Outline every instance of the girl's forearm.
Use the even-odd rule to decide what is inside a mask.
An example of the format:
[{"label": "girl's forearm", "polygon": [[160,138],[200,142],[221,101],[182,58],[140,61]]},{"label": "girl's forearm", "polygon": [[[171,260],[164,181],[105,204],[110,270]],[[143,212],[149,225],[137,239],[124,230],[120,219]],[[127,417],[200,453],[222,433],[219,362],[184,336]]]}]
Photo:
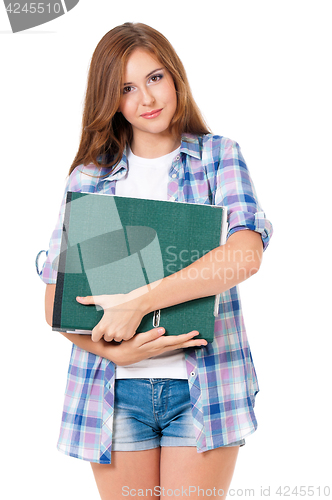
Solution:
[{"label": "girl's forearm", "polygon": [[64,337],[65,337],[73,343],[78,347],[84,350],[96,355],[107,359],[111,361],[115,361],[115,358],[112,359],[112,348],[116,349],[117,346],[111,345],[113,344],[102,339],[97,342],[93,342],[90,335],[83,335],[64,332],[61,332]]},{"label": "girl's forearm", "polygon": [[225,291],[245,280],[257,272],[260,266],[263,250],[262,242],[260,234],[250,230],[241,230],[231,235],[226,244],[213,250],[180,271],[153,283],[135,290],[130,295],[134,298],[141,298],[145,314],[152,311],[172,306],[184,302],[207,296],[216,295]]},{"label": "girl's forearm", "polygon": [[[250,277],[259,270],[263,249],[261,237],[259,233],[249,230],[241,230],[230,236],[226,244],[213,250],[180,271],[160,280],[122,295],[107,295],[88,297],[77,297],[78,302],[85,306],[91,304],[100,304],[104,310],[104,314],[101,320],[93,329],[92,338],[80,336],[76,334],[66,334],[67,338],[83,349],[113,361],[112,355],[118,356],[123,351],[109,344],[110,340],[123,340],[128,341],[134,336],[143,316],[150,312],[168,307],[199,298],[219,294],[231,288]],[[52,314],[55,285],[48,285],[46,293],[46,318],[48,323],[52,325]]]},{"label": "girl's forearm", "polygon": [[[82,349],[97,355],[113,361],[112,354],[117,345],[113,345],[109,342],[107,342],[103,339],[97,342],[93,342],[90,335],[82,335],[64,332],[61,332],[64,337],[65,337],[77,346]],[[45,315],[47,323],[52,327],[53,306],[54,302],[54,298],[56,286],[52,284],[46,286],[45,301]]]}]

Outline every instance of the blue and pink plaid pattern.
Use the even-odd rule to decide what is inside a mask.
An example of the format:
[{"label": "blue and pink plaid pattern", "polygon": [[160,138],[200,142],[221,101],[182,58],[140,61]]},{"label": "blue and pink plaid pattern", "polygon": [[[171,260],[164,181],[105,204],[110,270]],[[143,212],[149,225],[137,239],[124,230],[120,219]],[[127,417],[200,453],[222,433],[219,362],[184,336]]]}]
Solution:
[{"label": "blue and pink plaid pattern", "polygon": [[[238,289],[235,287],[222,294],[215,323],[215,337],[214,342],[200,349],[188,348],[185,352],[192,409],[197,442],[197,451],[202,452],[240,440],[254,432],[257,426],[254,410],[255,397],[259,390],[256,374],[244,325]],[[209,134],[203,137],[183,134],[180,153],[173,161],[169,174],[168,199],[174,201],[228,206],[228,236],[239,230],[249,229],[260,233],[265,251],[272,234],[272,225],[266,218],[259,204],[250,175],[237,143],[227,138]],[[111,463],[113,403],[114,399],[115,365],[110,361],[87,352],[73,345],[70,362],[58,449],[71,456],[98,463]],[[111,173],[105,168],[98,169],[94,164],[77,167],[68,178],[57,224],[52,235],[46,261],[43,266],[40,276],[45,283],[56,283],[57,273],[52,264],[59,253],[66,192],[71,191],[115,195],[116,181],[127,173],[126,151],[121,161]]]}]

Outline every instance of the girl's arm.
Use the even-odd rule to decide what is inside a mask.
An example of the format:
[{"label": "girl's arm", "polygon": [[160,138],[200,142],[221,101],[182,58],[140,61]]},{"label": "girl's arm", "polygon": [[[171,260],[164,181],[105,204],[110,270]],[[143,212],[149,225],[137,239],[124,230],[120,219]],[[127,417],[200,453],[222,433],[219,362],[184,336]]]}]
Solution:
[{"label": "girl's arm", "polygon": [[[80,348],[109,360],[120,366],[130,364],[176,349],[190,347],[195,347],[208,344],[203,340],[192,338],[199,333],[196,330],[189,333],[177,336],[163,336],[164,328],[156,328],[147,332],[136,334],[129,341],[124,341],[120,344],[116,342],[106,342],[103,338],[96,342],[92,341],[91,336],[61,332],[65,337]],[[47,324],[52,325],[53,308],[55,289],[55,285],[49,283],[46,287],[45,300],[45,313]]]},{"label": "girl's arm", "polygon": [[143,316],[155,310],[161,309],[191,300],[224,292],[250,277],[258,271],[262,259],[263,249],[261,234],[247,229],[235,232],[229,238],[226,244],[211,251],[184,269],[165,278],[122,295],[108,295],[88,297],[77,297],[78,302],[84,305],[97,304],[103,307],[104,311],[103,318],[93,330],[92,341],[98,341],[102,338],[108,341],[132,338]]},{"label": "girl's arm", "polygon": [[207,296],[216,295],[224,292],[250,277],[258,271],[261,263],[263,252],[263,246],[260,234],[250,230],[241,230],[230,236],[226,244],[211,251],[184,269],[157,282],[151,290],[146,286],[133,292],[133,295],[145,294],[141,297],[145,307],[145,311],[149,312],[167,307],[191,300]]}]

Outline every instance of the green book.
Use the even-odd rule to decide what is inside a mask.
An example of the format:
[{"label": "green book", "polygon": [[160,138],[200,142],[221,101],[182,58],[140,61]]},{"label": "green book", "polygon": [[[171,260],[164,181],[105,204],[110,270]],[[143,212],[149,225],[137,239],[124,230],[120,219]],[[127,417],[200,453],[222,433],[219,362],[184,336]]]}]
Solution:
[{"label": "green book", "polygon": [[[66,203],[60,253],[58,260],[55,264],[58,270],[53,315],[53,330],[89,334],[102,317],[103,309],[96,305],[83,306],[76,301],[76,296],[84,296],[126,293],[179,271],[226,241],[227,223],[227,211],[225,207],[188,203],[144,199],[98,194],[68,192]],[[213,341],[215,316],[218,309],[218,295],[193,300],[147,314],[142,320],[137,332],[147,331],[156,326],[164,327],[167,335],[177,335],[198,329],[200,335],[195,338],[205,338],[209,343]]]}]

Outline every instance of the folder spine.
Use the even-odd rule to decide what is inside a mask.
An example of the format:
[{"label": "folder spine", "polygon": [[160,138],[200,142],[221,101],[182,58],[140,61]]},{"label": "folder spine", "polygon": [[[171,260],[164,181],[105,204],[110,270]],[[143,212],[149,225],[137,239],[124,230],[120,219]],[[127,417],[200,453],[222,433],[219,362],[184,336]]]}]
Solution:
[{"label": "folder spine", "polygon": [[72,197],[72,192],[68,192],[66,200],[66,206],[63,224],[63,227],[60,251],[58,266],[56,289],[54,300],[53,312],[52,325],[53,330],[61,331],[63,330],[61,325],[63,290],[64,290],[65,270],[65,262],[67,253],[66,251],[68,247],[68,237],[66,228],[70,227],[69,226],[70,214],[70,204]]}]

